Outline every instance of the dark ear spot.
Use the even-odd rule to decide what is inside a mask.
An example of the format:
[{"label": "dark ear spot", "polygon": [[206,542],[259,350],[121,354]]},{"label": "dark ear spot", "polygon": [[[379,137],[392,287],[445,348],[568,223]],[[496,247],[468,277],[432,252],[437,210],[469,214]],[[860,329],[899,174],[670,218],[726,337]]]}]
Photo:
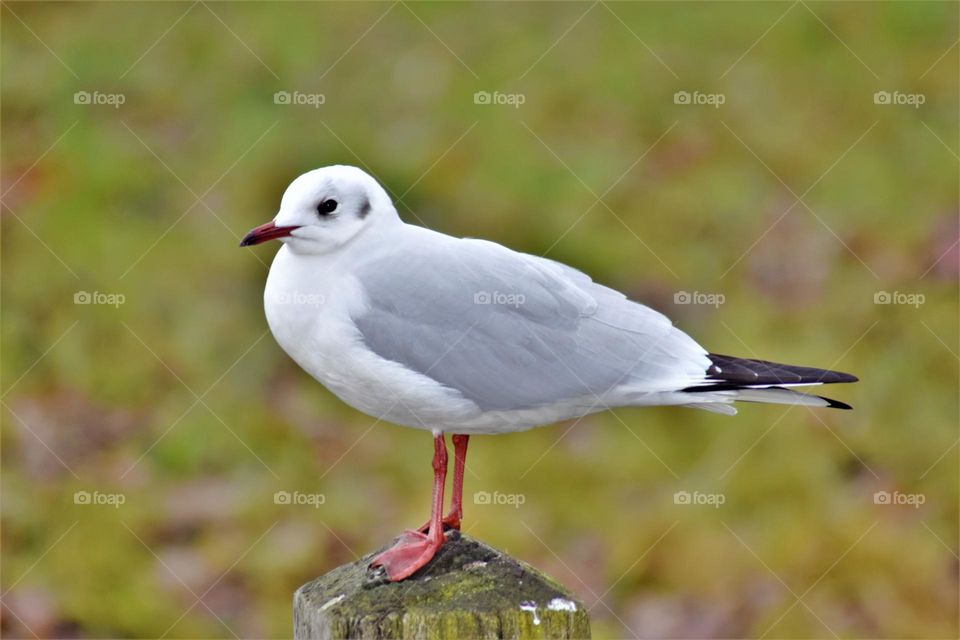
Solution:
[{"label": "dark ear spot", "polygon": [[371,211],[371,205],[368,199],[364,197],[361,203],[358,211],[358,215],[360,219],[364,219]]}]

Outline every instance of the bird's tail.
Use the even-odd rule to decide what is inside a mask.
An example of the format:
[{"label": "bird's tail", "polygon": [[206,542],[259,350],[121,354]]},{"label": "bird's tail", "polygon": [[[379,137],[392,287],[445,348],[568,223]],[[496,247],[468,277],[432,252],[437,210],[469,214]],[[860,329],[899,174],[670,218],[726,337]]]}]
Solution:
[{"label": "bird's tail", "polygon": [[850,405],[825,397],[797,392],[787,387],[856,382],[858,378],[850,374],[829,370],[781,364],[760,360],[739,358],[716,354],[708,354],[711,363],[702,382],[683,389],[683,392],[691,394],[691,399],[697,398],[688,406],[724,413],[737,413],[729,403],[740,401],[782,404],[795,404],[843,409],[852,409]]}]

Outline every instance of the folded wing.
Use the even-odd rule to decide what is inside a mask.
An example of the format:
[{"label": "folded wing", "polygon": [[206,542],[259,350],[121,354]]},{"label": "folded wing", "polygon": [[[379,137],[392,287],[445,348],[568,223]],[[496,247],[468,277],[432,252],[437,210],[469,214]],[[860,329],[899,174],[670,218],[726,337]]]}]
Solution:
[{"label": "folded wing", "polygon": [[368,258],[356,271],[367,298],[366,307],[353,318],[365,344],[381,357],[394,361],[461,393],[485,411],[526,409],[576,398],[595,398],[599,407],[627,389],[632,393],[680,389],[703,377],[710,363],[704,350],[660,313],[626,299],[622,294],[592,282],[585,274],[555,262],[512,251],[492,242],[453,239],[435,234],[430,238],[413,236],[379,256]]}]

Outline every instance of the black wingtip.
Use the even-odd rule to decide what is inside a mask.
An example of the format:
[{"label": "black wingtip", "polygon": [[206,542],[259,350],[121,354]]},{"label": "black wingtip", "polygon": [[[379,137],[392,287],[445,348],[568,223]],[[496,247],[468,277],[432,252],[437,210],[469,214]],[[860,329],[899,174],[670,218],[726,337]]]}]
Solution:
[{"label": "black wingtip", "polygon": [[858,378],[852,374],[810,367],[789,365],[762,360],[734,357],[713,353],[707,354],[712,364],[705,373],[708,380],[715,380],[747,386],[768,384],[787,385],[847,383],[858,382]]},{"label": "black wingtip", "polygon": [[854,408],[850,405],[830,398],[820,397],[828,403],[826,407],[831,408],[846,410],[851,410]]}]

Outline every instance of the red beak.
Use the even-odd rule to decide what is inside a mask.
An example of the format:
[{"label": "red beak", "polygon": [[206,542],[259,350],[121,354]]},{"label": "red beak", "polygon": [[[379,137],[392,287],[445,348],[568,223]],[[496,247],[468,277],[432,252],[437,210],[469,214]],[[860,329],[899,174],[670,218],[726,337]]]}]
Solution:
[{"label": "red beak", "polygon": [[272,221],[252,229],[241,241],[240,246],[243,247],[254,245],[274,239],[290,236],[292,231],[300,227],[298,226],[278,226]]}]

